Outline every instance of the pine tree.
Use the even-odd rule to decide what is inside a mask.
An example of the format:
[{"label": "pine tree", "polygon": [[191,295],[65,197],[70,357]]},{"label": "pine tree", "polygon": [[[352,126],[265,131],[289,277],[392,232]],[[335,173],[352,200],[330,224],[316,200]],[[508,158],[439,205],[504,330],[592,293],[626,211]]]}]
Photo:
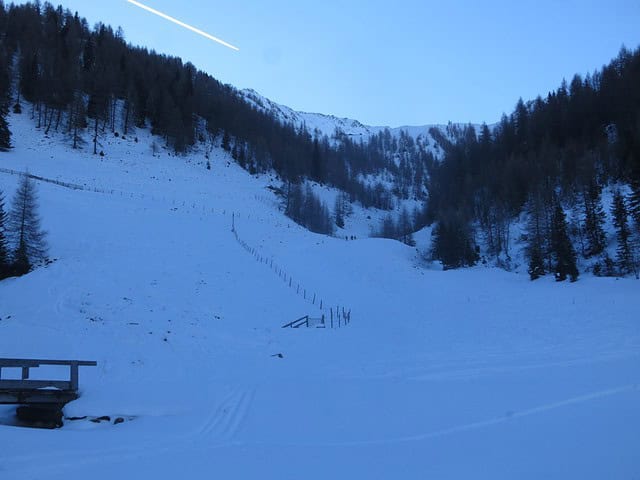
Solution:
[{"label": "pine tree", "polygon": [[[629,212],[636,222],[636,227],[640,233],[640,178],[632,180],[631,186],[632,190],[628,198],[628,202]],[[637,173],[640,175],[640,172]]]},{"label": "pine tree", "polygon": [[416,244],[413,235],[413,225],[408,211],[406,207],[404,207],[401,212],[398,222],[397,228],[399,237],[398,239],[408,246],[415,246]]},{"label": "pine tree", "polygon": [[576,254],[572,243],[569,237],[566,217],[559,200],[556,200],[556,203],[553,216],[551,236],[551,246],[553,258],[553,265],[555,277],[557,281],[564,281],[569,277],[572,282],[577,280],[579,274],[576,264]]},{"label": "pine tree", "polygon": [[373,237],[392,239],[398,239],[398,228],[393,216],[391,214],[387,214],[383,219],[378,230],[373,233]]},{"label": "pine tree", "polygon": [[345,224],[344,219],[344,213],[342,199],[340,194],[336,197],[334,209],[335,223],[339,228],[344,228]]},{"label": "pine tree", "polygon": [[72,131],[73,143],[73,148],[77,149],[82,140],[80,131],[86,128],[87,124],[86,113],[86,108],[82,94],[78,91],[74,95],[70,113],[70,130]]},{"label": "pine tree", "polygon": [[11,133],[6,118],[8,111],[8,104],[11,80],[9,64],[7,58],[7,56],[3,50],[2,45],[0,45],[0,151],[8,151],[11,147]]},{"label": "pine tree", "polygon": [[41,229],[39,216],[37,211],[38,207],[36,187],[34,181],[25,173],[22,177],[9,214],[8,223],[9,230],[13,240],[14,250],[13,258],[16,274],[26,274],[35,263],[46,258],[48,249],[46,241],[46,233]]},{"label": "pine tree", "polygon": [[11,133],[8,124],[6,120],[4,111],[0,110],[0,152],[6,152],[12,147],[11,142]]},{"label": "pine tree", "polygon": [[528,272],[532,281],[537,279],[545,275],[544,262],[540,244],[533,242],[529,249],[529,263]]},{"label": "pine tree", "polygon": [[584,254],[587,257],[598,255],[603,251],[606,245],[606,235],[604,231],[605,215],[601,200],[601,189],[594,181],[583,193],[584,207],[585,218],[584,216],[584,230],[587,243]]},{"label": "pine tree", "polygon": [[635,271],[634,258],[633,250],[631,240],[631,233],[628,220],[628,211],[625,199],[620,191],[616,191],[614,195],[613,214],[614,222],[617,232],[617,239],[618,245],[616,259],[616,263],[621,275],[626,275]]},{"label": "pine tree", "polygon": [[474,247],[474,240],[473,233],[470,226],[460,215],[455,212],[451,212],[448,216],[440,220],[434,229],[432,235],[432,252],[433,258],[441,261],[445,270],[475,265],[479,258],[477,248]]},{"label": "pine tree", "polygon": [[532,281],[538,279],[546,274],[545,261],[545,232],[547,231],[544,212],[543,204],[541,196],[532,194],[527,205],[527,209],[529,216],[527,232],[528,243],[527,248],[527,253],[529,260],[528,272]]},{"label": "pine tree", "polygon": [[1,190],[0,193],[0,280],[9,275],[10,260],[5,228],[7,220],[4,208],[4,196]]},{"label": "pine tree", "polygon": [[225,130],[223,136],[222,143],[222,147],[225,151],[230,152],[231,148],[230,144],[231,140],[229,134],[227,130]]},{"label": "pine tree", "polygon": [[321,156],[318,139],[316,138],[313,143],[313,149],[311,161],[311,177],[315,180],[321,183],[324,181],[324,175],[322,161]]}]

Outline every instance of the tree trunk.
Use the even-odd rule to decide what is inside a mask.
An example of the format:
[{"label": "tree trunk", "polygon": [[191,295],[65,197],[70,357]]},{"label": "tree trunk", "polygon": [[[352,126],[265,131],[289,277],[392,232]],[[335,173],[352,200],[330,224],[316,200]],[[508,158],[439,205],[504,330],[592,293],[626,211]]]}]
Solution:
[{"label": "tree trunk", "polygon": [[95,120],[94,139],[93,141],[94,145],[94,155],[98,154],[97,153],[97,149],[98,131],[98,117],[96,116]]},{"label": "tree trunk", "polygon": [[[47,107],[45,111],[45,122],[46,124],[45,135],[48,135],[51,128],[53,122],[53,118],[54,110]],[[49,117],[48,121],[47,119],[47,114]]]},{"label": "tree trunk", "polygon": [[111,114],[111,128],[112,132],[115,132],[115,120],[116,112],[117,100],[114,96],[112,103]]},{"label": "tree trunk", "polygon": [[59,126],[61,119],[62,110],[61,108],[57,110],[57,115],[55,129],[57,133]]},{"label": "tree trunk", "polygon": [[126,135],[128,134],[128,129],[130,113],[130,103],[127,99],[126,103],[125,108],[124,129],[123,134]]}]

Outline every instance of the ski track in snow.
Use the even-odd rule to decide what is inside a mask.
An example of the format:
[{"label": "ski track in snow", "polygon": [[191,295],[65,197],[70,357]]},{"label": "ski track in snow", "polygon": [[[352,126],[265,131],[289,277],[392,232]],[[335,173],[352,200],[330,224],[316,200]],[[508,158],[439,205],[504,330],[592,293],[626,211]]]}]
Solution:
[{"label": "ski track in snow", "polygon": [[[18,455],[5,458],[0,454],[0,474],[3,469],[17,472],[21,474],[32,474],[38,472],[45,472],[50,469],[75,469],[91,465],[131,460],[147,457],[162,456],[179,452],[203,451],[240,444],[235,438],[242,426],[251,408],[255,390],[237,386],[231,388],[228,394],[221,400],[216,408],[210,409],[213,413],[208,415],[195,434],[186,431],[178,435],[164,435],[158,440],[139,442],[132,440],[125,440],[118,447],[80,448],[73,452],[66,450],[32,453],[28,455]],[[207,405],[202,405],[202,412],[206,409]],[[9,429],[18,427],[0,427]],[[108,428],[119,428],[112,425]]]},{"label": "ski track in snow", "polygon": [[253,390],[247,390],[240,388],[234,388],[220,403],[203,425],[198,436],[203,437],[202,441],[215,441],[217,440],[232,441],[240,428],[250,409],[255,393]]},{"label": "ski track in snow", "polygon": [[389,439],[356,441],[352,442],[337,442],[311,446],[352,447],[358,447],[370,445],[381,445],[402,443],[423,441],[440,437],[493,426],[502,423],[508,422],[517,419],[537,415],[558,409],[589,402],[600,399],[632,392],[636,392],[640,391],[640,385],[634,384],[592,393],[536,407],[518,412],[511,412],[499,417],[457,426],[433,432]]},{"label": "ski track in snow", "polygon": [[133,444],[117,448],[86,450],[76,452],[42,453],[16,457],[0,460],[0,472],[4,469],[14,471],[22,475],[48,471],[50,469],[68,469],[73,470],[97,464],[122,463],[132,460],[184,453],[205,452],[220,448],[260,446],[288,448],[299,447],[324,448],[357,448],[427,441],[474,430],[483,429],[556,410],[587,403],[601,399],[640,391],[640,384],[633,384],[587,394],[515,412],[510,412],[501,416],[435,431],[401,437],[372,440],[307,442],[288,443],[284,442],[255,442],[234,440],[234,435],[238,430],[250,406],[255,391],[247,391],[236,387],[222,400],[215,412],[203,425],[198,435],[194,436],[188,435],[141,444]]}]

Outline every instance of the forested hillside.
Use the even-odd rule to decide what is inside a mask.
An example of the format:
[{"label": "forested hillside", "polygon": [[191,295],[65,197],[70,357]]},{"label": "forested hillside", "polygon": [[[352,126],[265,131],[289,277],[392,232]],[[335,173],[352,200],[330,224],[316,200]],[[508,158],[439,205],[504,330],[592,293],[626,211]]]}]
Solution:
[{"label": "forested hillside", "polygon": [[[7,112],[31,116],[43,136],[57,132],[73,147],[97,155],[104,154],[101,140],[108,135],[135,136],[137,128],[148,128],[162,140],[163,147],[179,154],[201,151],[207,158],[212,144],[226,149],[241,166],[252,173],[275,172],[282,183],[282,204],[288,216],[315,232],[330,234],[342,227],[353,203],[390,212],[374,234],[414,245],[413,232],[434,224],[432,257],[450,269],[474,264],[483,258],[509,268],[514,241],[525,242],[531,278],[554,272],[558,279],[578,278],[580,259],[589,259],[589,269],[600,275],[624,275],[638,272],[638,228],[640,217],[640,50],[622,49],[616,60],[585,78],[577,75],[546,96],[517,103],[515,110],[496,125],[434,128],[426,135],[383,129],[362,136],[337,129],[331,134],[290,118],[291,112],[267,104],[254,92],[240,92],[179,59],[127,44],[123,31],[99,23],[92,28],[78,15],[45,2],[6,6],[0,1],[0,150],[11,149],[11,132],[6,120]],[[334,205],[326,205],[309,186],[312,181],[342,190]],[[355,122],[354,126],[368,132],[367,127]],[[515,231],[525,222],[526,232]]]},{"label": "forested hillside", "polygon": [[[390,209],[395,206],[393,198],[425,197],[424,182],[427,167],[434,159],[424,142],[407,137],[399,140],[383,131],[369,142],[353,140],[344,132],[336,131],[331,139],[317,131],[311,132],[304,126],[282,121],[248,100],[245,94],[228,85],[224,85],[194,66],[179,59],[127,44],[122,30],[99,24],[92,28],[76,13],[38,2],[6,7],[0,0],[0,66],[3,113],[0,117],[0,146],[5,149],[10,147],[10,137],[4,117],[8,107],[19,113],[25,110],[25,101],[29,103],[27,114],[33,116],[39,129],[45,134],[55,131],[66,133],[73,148],[86,148],[99,155],[100,136],[108,133],[128,136],[134,128],[151,127],[153,133],[163,138],[165,146],[180,154],[187,152],[199,143],[214,141],[231,153],[238,163],[252,173],[274,170],[285,183],[299,183],[304,178],[340,188],[366,207]],[[306,225],[327,223],[326,219],[312,218],[316,209],[294,217]]]},{"label": "forested hillside", "polygon": [[[596,259],[593,269],[596,274],[626,274],[638,271],[638,247],[632,230],[640,225],[640,49],[632,51],[623,48],[616,59],[600,70],[583,78],[577,74],[568,84],[564,81],[556,91],[527,102],[520,100],[511,115],[504,116],[494,129],[483,126],[478,136],[474,128],[467,128],[454,143],[447,145],[445,159],[430,170],[428,221],[435,222],[434,255],[450,268],[476,263],[479,253],[476,245],[483,243],[492,257],[509,256],[510,226],[522,216],[527,219],[526,239],[530,273],[533,279],[550,271],[560,280],[577,277],[576,256]],[[612,218],[616,229],[617,258],[611,258],[605,249],[609,241],[604,226],[607,215]],[[614,209],[604,208],[602,194],[607,187],[614,191]],[[577,214],[577,220],[570,223],[566,217],[568,210]]]}]

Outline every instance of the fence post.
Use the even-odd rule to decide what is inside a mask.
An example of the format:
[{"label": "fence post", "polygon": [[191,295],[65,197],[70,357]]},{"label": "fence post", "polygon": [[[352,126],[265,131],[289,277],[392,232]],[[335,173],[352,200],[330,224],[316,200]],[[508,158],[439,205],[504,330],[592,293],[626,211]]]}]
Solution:
[{"label": "fence post", "polygon": [[75,391],[78,389],[78,365],[76,364],[71,364],[70,367],[70,377],[71,389]]}]

